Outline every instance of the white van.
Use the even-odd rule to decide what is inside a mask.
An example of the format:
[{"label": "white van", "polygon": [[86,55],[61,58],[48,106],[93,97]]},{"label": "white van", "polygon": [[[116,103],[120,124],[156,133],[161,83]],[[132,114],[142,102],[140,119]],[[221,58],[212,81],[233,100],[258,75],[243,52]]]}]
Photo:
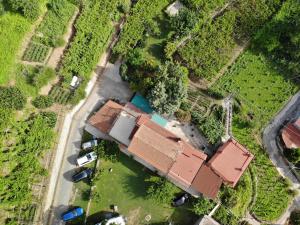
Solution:
[{"label": "white van", "polygon": [[97,159],[97,155],[96,152],[91,152],[77,159],[77,165],[80,167],[85,165]]}]

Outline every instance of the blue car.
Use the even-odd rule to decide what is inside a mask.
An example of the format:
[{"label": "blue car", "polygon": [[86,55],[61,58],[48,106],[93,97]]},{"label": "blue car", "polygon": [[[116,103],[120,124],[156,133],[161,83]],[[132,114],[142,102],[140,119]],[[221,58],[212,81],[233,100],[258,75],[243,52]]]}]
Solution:
[{"label": "blue car", "polygon": [[69,211],[68,211],[62,215],[62,220],[65,221],[69,221],[74,219],[82,215],[83,215],[83,208],[79,207],[76,207],[78,208],[73,209]]}]

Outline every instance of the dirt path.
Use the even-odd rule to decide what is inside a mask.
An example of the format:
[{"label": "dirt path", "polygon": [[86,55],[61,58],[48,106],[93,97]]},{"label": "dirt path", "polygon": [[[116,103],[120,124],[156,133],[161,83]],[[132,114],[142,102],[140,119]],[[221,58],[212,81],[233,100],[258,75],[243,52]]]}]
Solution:
[{"label": "dirt path", "polygon": [[46,85],[41,88],[39,92],[40,95],[48,95],[53,85],[55,84],[59,81],[59,77],[57,76],[56,75],[55,79],[54,79],[51,81]]},{"label": "dirt path", "polygon": [[47,65],[48,66],[54,69],[56,69],[62,57],[66,47],[67,47],[71,38],[72,37],[74,24],[79,14],[79,10],[77,8],[72,18],[69,23],[67,30],[68,31],[64,34],[63,38],[65,42],[64,46],[56,48],[54,48],[51,55],[48,60]]}]

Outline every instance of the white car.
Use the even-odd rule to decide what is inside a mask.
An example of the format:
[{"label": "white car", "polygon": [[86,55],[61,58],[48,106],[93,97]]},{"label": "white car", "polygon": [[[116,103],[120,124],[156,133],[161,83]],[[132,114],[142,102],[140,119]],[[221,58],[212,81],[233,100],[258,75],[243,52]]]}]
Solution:
[{"label": "white car", "polygon": [[95,139],[96,140],[91,140],[82,144],[82,147],[84,150],[89,149],[93,147],[98,145],[98,141]]},{"label": "white car", "polygon": [[126,218],[124,216],[120,215],[120,216],[108,219],[105,220],[101,222],[96,224],[97,225],[126,225]]},{"label": "white car", "polygon": [[85,165],[97,159],[97,155],[96,152],[91,152],[77,159],[77,165],[80,167]]}]

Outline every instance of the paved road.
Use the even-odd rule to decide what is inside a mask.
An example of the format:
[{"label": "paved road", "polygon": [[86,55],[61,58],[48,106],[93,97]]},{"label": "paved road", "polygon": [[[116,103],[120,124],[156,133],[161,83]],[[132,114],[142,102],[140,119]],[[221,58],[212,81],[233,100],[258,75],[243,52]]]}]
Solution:
[{"label": "paved road", "polygon": [[[75,162],[80,149],[81,138],[87,117],[93,112],[100,107],[101,104],[106,100],[110,98],[116,98],[122,101],[128,101],[132,95],[127,84],[121,81],[119,74],[120,61],[114,65],[108,63],[104,72],[104,73],[97,82],[91,93],[84,104],[74,116],[72,122],[70,129],[69,134],[65,148],[61,169],[59,170],[58,179],[54,195],[52,207],[51,207],[49,224],[60,224],[59,218],[62,212],[67,210],[72,194],[73,183],[71,182],[71,178],[76,168]],[[98,77],[100,75],[98,71]],[[100,71],[100,68],[97,69]]]},{"label": "paved road", "polygon": [[[300,183],[296,178],[291,171],[289,166],[286,164],[284,159],[276,142],[276,138],[280,129],[282,125],[287,119],[291,119],[295,118],[300,115],[300,90],[286,105],[277,115],[270,123],[265,129],[263,135],[263,140],[264,146],[268,153],[271,160],[281,175],[287,178],[291,181],[293,189],[298,189],[299,191]],[[284,214],[275,224],[283,224],[289,216],[291,211],[296,207],[300,208],[300,196],[298,195],[289,207]]]}]

